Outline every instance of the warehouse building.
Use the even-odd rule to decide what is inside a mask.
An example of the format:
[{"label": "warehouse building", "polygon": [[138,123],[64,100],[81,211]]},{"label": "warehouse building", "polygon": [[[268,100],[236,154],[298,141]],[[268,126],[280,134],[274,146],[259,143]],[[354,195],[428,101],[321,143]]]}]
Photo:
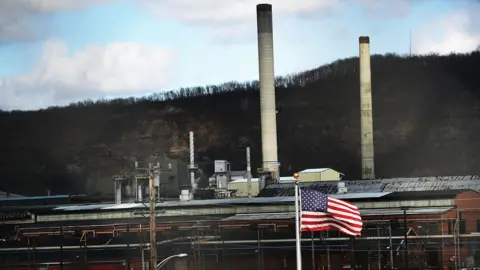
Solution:
[{"label": "warehouse building", "polygon": [[[306,169],[299,172],[299,181],[302,182],[332,181],[340,181],[344,174],[330,168],[315,168],[313,169]],[[234,179],[232,175],[232,181],[228,185],[228,190],[234,190],[237,197],[248,197],[248,180],[246,177],[240,178],[237,176],[241,175],[242,171],[238,172],[240,173],[236,173],[237,178]],[[251,178],[251,186],[252,196],[257,196],[259,192],[258,178]],[[291,183],[296,179],[291,176],[285,176],[280,178],[280,183]]]}]

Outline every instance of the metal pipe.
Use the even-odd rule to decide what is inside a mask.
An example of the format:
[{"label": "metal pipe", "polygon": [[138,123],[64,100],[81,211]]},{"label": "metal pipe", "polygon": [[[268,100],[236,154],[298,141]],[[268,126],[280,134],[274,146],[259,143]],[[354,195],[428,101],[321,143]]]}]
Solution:
[{"label": "metal pipe", "polygon": [[60,226],[60,270],[63,270],[64,269],[63,264],[63,226]]},{"label": "metal pipe", "polygon": [[246,152],[247,170],[247,191],[248,197],[252,197],[252,193],[251,178],[251,168],[250,151],[250,147],[248,147],[246,148]]},{"label": "metal pipe", "polygon": [[145,267],[145,258],[144,254],[145,250],[144,251],[143,235],[141,225],[140,223],[140,232],[139,230],[140,238],[139,236],[141,243],[140,242],[141,256],[141,268],[142,270],[146,270]]},{"label": "metal pipe", "polygon": [[[276,176],[278,172],[277,134],[276,119],[275,90],[274,65],[273,33],[272,20],[272,5],[268,4],[259,4],[256,6],[257,18],[258,52],[259,64],[260,99],[261,125],[262,148],[263,168],[269,168]],[[264,187],[259,187],[260,191]]]},{"label": "metal pipe", "polygon": [[130,240],[129,236],[130,236],[129,226],[127,223],[127,235],[126,239],[127,243],[126,252],[126,269],[129,270],[130,270]]},{"label": "metal pipe", "polygon": [[193,195],[196,188],[195,178],[195,174],[194,170],[195,164],[194,145],[194,133],[191,131],[190,130],[189,134],[190,162],[190,176],[191,188],[189,196],[189,199],[193,199]]},{"label": "metal pipe", "polygon": [[390,255],[390,269],[393,270],[394,268],[394,262],[393,249],[392,232],[391,222],[389,222],[389,228],[388,226],[389,232],[389,239]]},{"label": "metal pipe", "polygon": [[357,269],[356,258],[356,249],[355,251],[356,245],[355,240],[356,240],[354,236],[352,236],[351,238],[350,236],[351,246],[351,257],[352,255],[350,269],[354,269],[353,270]]},{"label": "metal pipe", "polygon": [[[198,241],[194,244],[203,245],[218,244],[222,243],[229,244],[256,244],[258,240],[229,240],[225,241]],[[408,238],[413,240],[417,240],[422,239],[422,240],[429,239],[449,239],[455,236],[451,234],[449,235],[430,235],[426,236],[422,235],[409,235]],[[378,237],[377,235],[372,237],[358,237],[357,240],[386,240],[390,239],[396,240],[400,240],[404,239],[404,236],[390,236],[392,237],[384,236]],[[294,238],[290,238],[286,239],[270,239],[260,240],[260,243],[275,243],[294,242],[297,240]],[[347,237],[337,237],[333,238],[327,238],[323,240],[332,242],[339,241],[347,241],[351,239]],[[462,238],[472,238],[479,237],[479,235],[475,234],[464,234],[459,236]],[[311,241],[311,239],[301,239],[302,242]],[[315,238],[314,241],[320,241],[320,238]]]},{"label": "metal pipe", "polygon": [[301,247],[301,243],[300,218],[300,213],[301,209],[300,204],[300,192],[298,184],[298,181],[295,181],[295,225],[296,245],[296,266],[297,270],[302,270],[302,264]]},{"label": "metal pipe", "polygon": [[[380,270],[381,268],[381,249],[380,240],[377,241],[378,255],[377,261],[378,263],[378,268],[376,269]],[[377,236],[380,237],[380,228],[381,227],[377,226]]]},{"label": "metal pipe", "polygon": [[361,146],[362,168],[362,179],[375,179],[374,154],[373,129],[372,104],[372,97],[370,55],[370,46],[369,37],[365,36],[359,37],[359,51],[360,73],[360,90],[361,130]]}]

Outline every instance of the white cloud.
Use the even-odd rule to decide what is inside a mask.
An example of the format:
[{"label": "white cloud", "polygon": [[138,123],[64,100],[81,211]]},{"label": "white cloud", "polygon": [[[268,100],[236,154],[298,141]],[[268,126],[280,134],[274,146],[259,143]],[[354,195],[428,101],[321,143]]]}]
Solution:
[{"label": "white cloud", "polygon": [[29,41],[40,37],[46,25],[48,25],[48,16],[55,12],[68,11],[87,7],[93,5],[106,3],[115,0],[0,0],[0,43],[4,43],[22,41]]},{"label": "white cloud", "polygon": [[169,79],[171,69],[175,59],[175,53],[163,47],[136,43],[113,43],[103,46],[90,45],[81,50],[70,53],[67,45],[58,41],[47,41],[44,45],[42,55],[31,73],[14,77],[0,79],[0,109],[35,109],[48,106],[65,104],[90,98],[101,98],[107,96],[132,95],[160,89],[166,85]]},{"label": "white cloud", "polygon": [[[231,0],[227,1],[221,0],[204,0],[200,1],[186,0],[145,0],[150,11],[151,11],[162,17],[166,17],[180,20],[191,23],[218,24],[225,24],[230,25],[254,20],[255,16],[255,6],[260,3],[264,3],[267,1],[251,0]],[[297,1],[285,0],[271,0],[267,2],[272,4],[273,10],[275,14],[280,16],[287,15],[294,15],[309,14],[313,12],[328,9],[338,4],[343,0],[325,0],[321,1],[315,0],[301,0]]]},{"label": "white cloud", "polygon": [[476,49],[480,44],[480,32],[478,26],[478,15],[480,11],[480,5],[473,3],[467,7],[469,8],[459,9],[454,11],[441,17],[441,18],[426,25],[418,32],[413,35],[413,52],[417,54],[423,54],[435,52],[441,54],[448,54],[453,52],[462,53],[470,52]]},{"label": "white cloud", "polygon": [[255,29],[256,20],[255,19],[256,13],[255,6],[260,3],[267,3],[272,4],[274,19],[286,16],[300,16],[306,18],[311,18],[313,14],[319,15],[318,18],[321,18],[320,14],[328,13],[331,9],[337,7],[343,0],[299,0],[295,1],[289,0],[272,0],[268,1],[252,0],[156,0],[143,0],[148,10],[164,20],[166,18],[180,21],[195,26],[205,26],[213,28],[213,33],[215,37],[229,40],[233,39],[238,40],[243,38],[247,39],[251,38],[251,31],[245,31],[245,29]]}]

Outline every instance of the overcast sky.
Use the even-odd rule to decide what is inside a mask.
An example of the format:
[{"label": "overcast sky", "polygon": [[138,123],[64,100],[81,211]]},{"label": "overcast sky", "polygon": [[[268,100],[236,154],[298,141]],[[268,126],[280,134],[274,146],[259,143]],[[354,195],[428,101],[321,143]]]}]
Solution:
[{"label": "overcast sky", "polygon": [[412,53],[422,54],[432,52],[443,54],[454,52],[468,52],[480,45],[480,3],[476,0],[274,0],[267,1],[243,0],[0,0],[0,109],[8,110],[15,109],[30,110],[56,105],[64,105],[89,98],[141,95],[183,87],[220,83],[233,80],[241,81],[258,79],[255,4],[267,2],[273,4],[276,75],[283,75],[317,67],[337,59],[358,55],[358,36],[365,35],[371,36],[371,53],[408,53],[410,46],[410,29],[412,33]]}]

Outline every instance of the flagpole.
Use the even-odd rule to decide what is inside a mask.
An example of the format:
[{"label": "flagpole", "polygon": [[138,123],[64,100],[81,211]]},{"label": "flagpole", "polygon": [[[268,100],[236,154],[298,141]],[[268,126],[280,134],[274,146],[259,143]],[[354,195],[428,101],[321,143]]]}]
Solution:
[{"label": "flagpole", "polygon": [[299,175],[300,174],[296,173],[292,176],[295,178],[295,219],[296,241],[296,260],[297,270],[302,270],[302,263],[301,248],[301,244],[300,240],[301,236],[300,225],[300,192],[298,182]]}]

